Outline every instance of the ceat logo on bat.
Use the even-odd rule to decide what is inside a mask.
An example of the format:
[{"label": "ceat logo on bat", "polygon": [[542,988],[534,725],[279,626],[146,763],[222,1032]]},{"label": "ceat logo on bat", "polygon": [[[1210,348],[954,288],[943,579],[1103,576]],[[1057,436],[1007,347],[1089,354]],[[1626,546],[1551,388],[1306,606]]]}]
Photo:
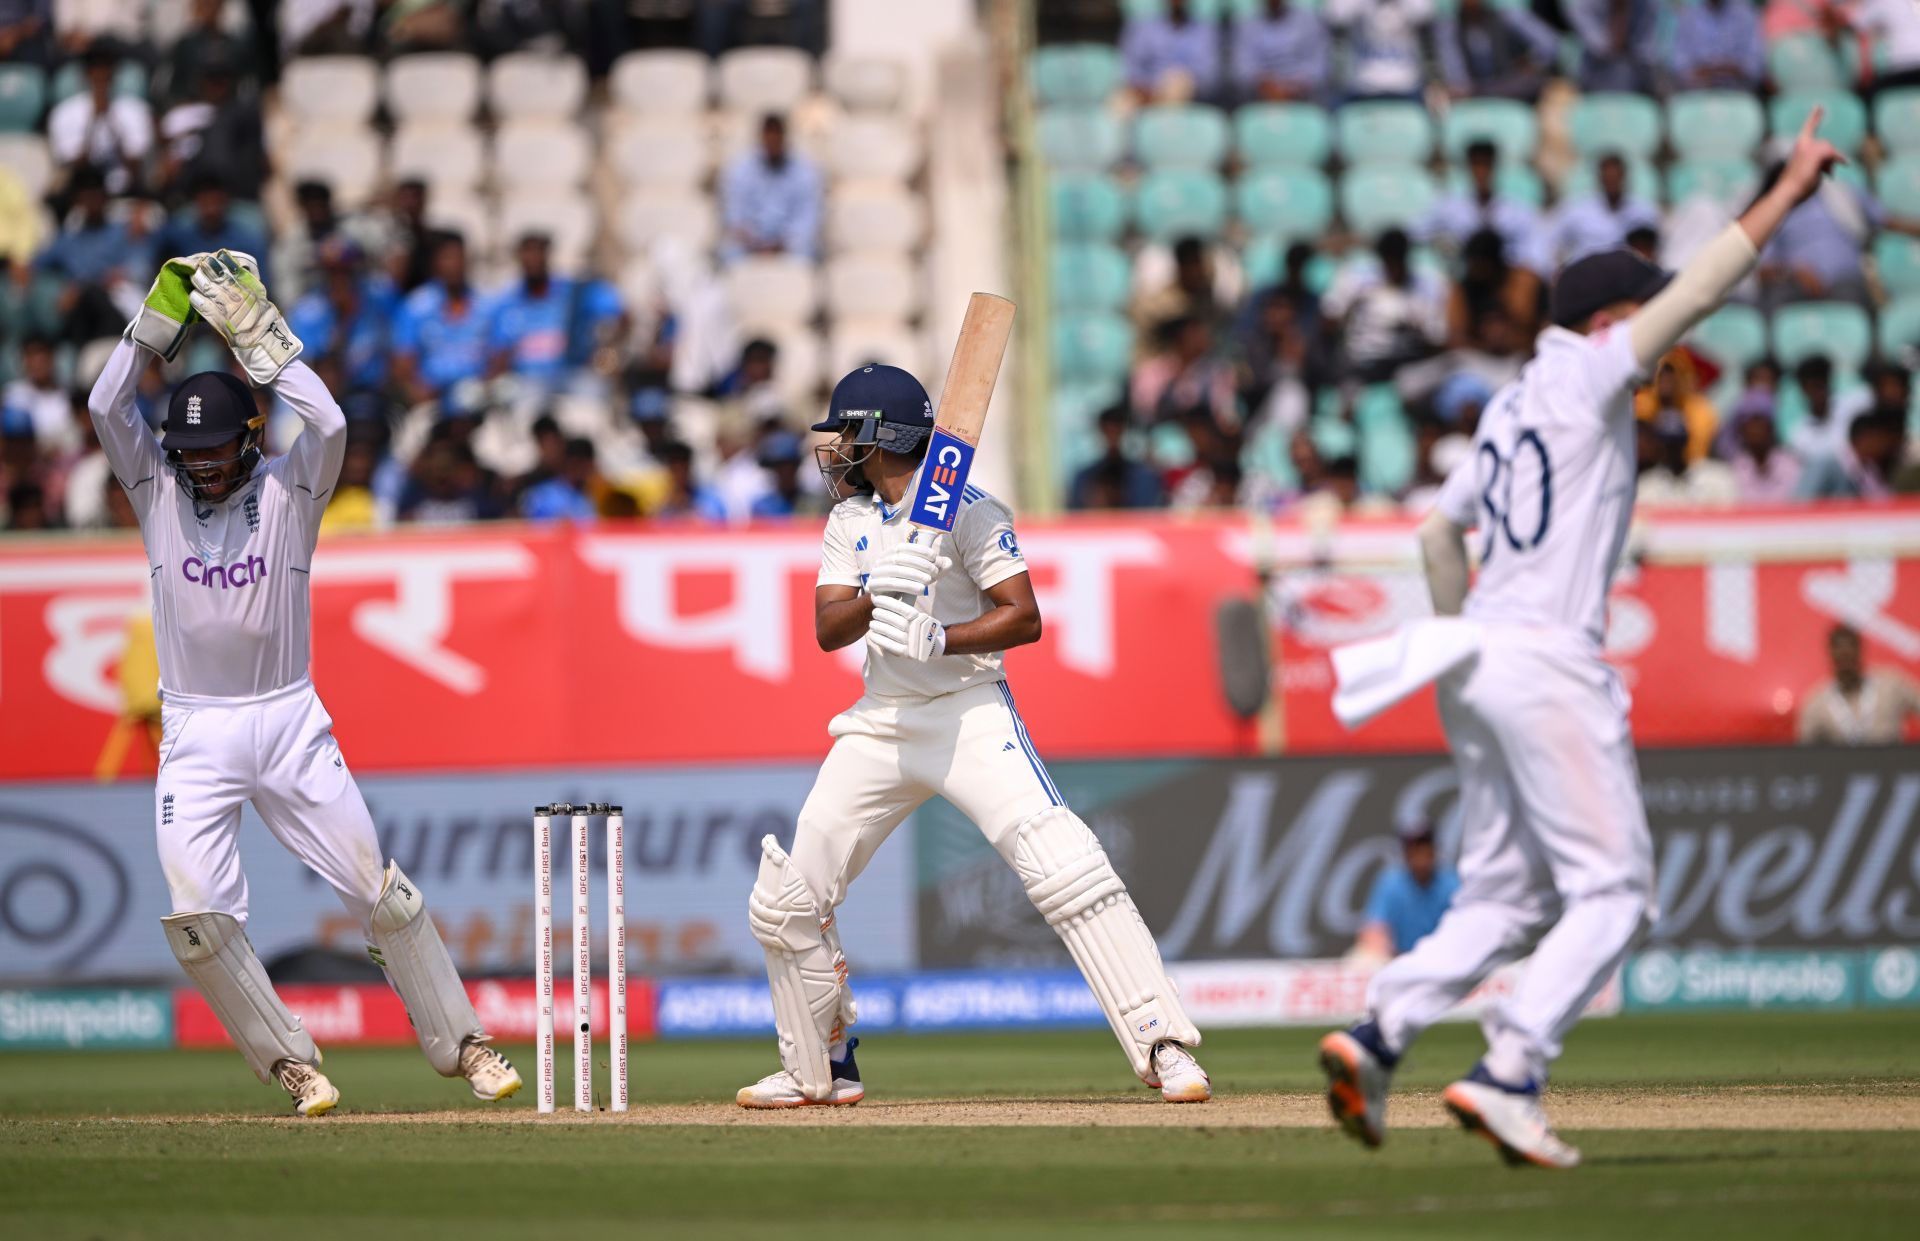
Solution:
[{"label": "ceat logo on bat", "polygon": [[936,427],[933,432],[927,458],[922,468],[922,478],[909,519],[916,524],[951,532],[958,511],[958,501],[969,477],[974,450],[972,446]]}]

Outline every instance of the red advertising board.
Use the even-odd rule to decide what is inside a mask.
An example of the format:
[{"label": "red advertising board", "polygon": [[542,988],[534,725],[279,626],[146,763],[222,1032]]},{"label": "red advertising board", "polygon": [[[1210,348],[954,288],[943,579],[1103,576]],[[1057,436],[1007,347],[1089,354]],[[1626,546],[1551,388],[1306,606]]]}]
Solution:
[{"label": "red advertising board", "polygon": [[[827,719],[859,694],[858,647],[827,656],[812,642],[811,601],[819,531],[804,525],[725,530],[492,526],[326,540],[313,563],[314,677],[352,764],[371,771],[805,759],[825,752]],[[1426,608],[1407,522],[1348,522],[1335,531],[1253,530],[1243,516],[1039,522],[1021,531],[1047,624],[1042,643],[1009,655],[1009,674],[1042,752],[1063,758],[1255,752],[1259,733],[1229,712],[1217,675],[1215,609],[1225,599],[1256,594],[1257,564],[1271,563],[1286,747],[1293,751],[1430,748],[1440,743],[1429,695],[1404,705],[1352,735],[1338,728],[1328,707],[1330,647],[1383,631]],[[1920,672],[1920,505],[1881,508],[1649,517],[1614,591],[1609,646],[1635,693],[1635,730],[1644,744],[1787,742],[1799,698],[1824,675],[1823,633],[1840,618],[1864,629],[1872,659]],[[120,707],[117,671],[131,613],[143,606],[148,569],[134,541],[13,540],[0,544],[0,779],[79,777],[93,772]],[[122,774],[151,772],[151,758],[135,745]]]}]

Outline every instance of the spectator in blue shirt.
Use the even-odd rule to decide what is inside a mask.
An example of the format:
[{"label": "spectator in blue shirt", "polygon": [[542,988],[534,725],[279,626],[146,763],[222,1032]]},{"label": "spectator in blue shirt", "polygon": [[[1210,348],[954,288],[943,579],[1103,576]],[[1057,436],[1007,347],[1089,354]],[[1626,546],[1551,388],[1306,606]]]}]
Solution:
[{"label": "spectator in blue shirt", "polygon": [[1068,506],[1075,510],[1147,509],[1162,507],[1167,499],[1160,473],[1127,452],[1125,442],[1129,424],[1128,411],[1123,403],[1102,410],[1096,423],[1105,447],[1102,456],[1079,471],[1070,484]]},{"label": "spectator in blue shirt", "polygon": [[789,151],[786,124],[782,117],[770,114],[762,121],[759,151],[742,154],[725,170],[720,187],[723,234],[720,249],[722,260],[730,263],[750,254],[786,254],[810,260],[816,256],[822,204],[822,181],[812,161]]},{"label": "spectator in blue shirt", "polygon": [[263,283],[270,281],[269,242],[264,232],[232,214],[230,193],[225,182],[217,172],[204,169],[194,175],[191,185],[191,204],[186,210],[176,213],[156,234],[154,245],[157,253],[164,257],[189,255],[226,249],[246,252],[258,260]]},{"label": "spectator in blue shirt", "polygon": [[1760,87],[1765,73],[1765,54],[1759,19],[1747,0],[1697,0],[1677,14],[1670,59],[1674,88],[1681,90],[1725,89],[1750,91]]},{"label": "spectator in blue shirt", "polygon": [[1548,227],[1547,253],[1551,263],[1561,266],[1587,254],[1622,246],[1628,234],[1641,226],[1658,230],[1662,221],[1659,209],[1645,199],[1628,195],[1626,161],[1618,154],[1606,154],[1597,162],[1597,189],[1591,193],[1564,201],[1555,213]]},{"label": "spectator in blue shirt", "polygon": [[1402,825],[1399,832],[1403,863],[1381,872],[1370,893],[1353,953],[1383,959],[1405,953],[1435,928],[1460,886],[1457,872],[1439,864],[1432,825],[1418,820]]},{"label": "spectator in blue shirt", "polygon": [[151,278],[151,246],[148,239],[136,236],[126,224],[108,218],[108,198],[102,173],[90,166],[76,168],[69,185],[74,205],[67,224],[35,261],[39,270],[65,278],[57,302],[63,338],[79,342],[120,334]]},{"label": "spectator in blue shirt", "polygon": [[359,246],[338,235],[322,242],[317,255],[320,278],[318,286],[299,298],[288,314],[289,327],[303,344],[308,362],[329,359],[339,367],[340,382],[349,390],[379,390],[388,380],[390,335],[398,302],[397,292],[383,273],[370,272]]},{"label": "spectator in blue shirt", "polygon": [[1537,101],[1555,63],[1557,48],[1554,33],[1524,8],[1495,8],[1484,0],[1461,0],[1456,14],[1439,19],[1435,39],[1442,75],[1452,97],[1506,98],[1532,103]]},{"label": "spectator in blue shirt", "polygon": [[558,472],[529,488],[521,498],[521,513],[529,520],[539,522],[557,521],[590,522],[598,515],[593,496],[597,488],[596,456],[592,441],[583,437],[574,437],[565,442]]},{"label": "spectator in blue shirt", "polygon": [[755,519],[789,517],[797,515],[823,513],[825,508],[818,498],[805,490],[801,482],[801,468],[805,456],[804,447],[798,435],[786,430],[774,430],[766,435],[758,446],[757,457],[760,466],[768,472],[771,480],[771,489],[754,499],[750,507],[750,516]]},{"label": "spectator in blue shirt", "polygon": [[1120,50],[1126,84],[1143,103],[1156,99],[1178,101],[1193,98],[1213,98],[1219,93],[1221,73],[1218,24],[1192,16],[1188,0],[1168,0],[1165,14],[1129,17],[1122,30]]},{"label": "spectator in blue shirt", "polygon": [[1651,86],[1651,63],[1654,53],[1657,13],[1652,0],[1562,0],[1561,11],[1581,47],[1579,86],[1584,91],[1647,92]]},{"label": "spectator in blue shirt", "polygon": [[[1872,305],[1861,262],[1875,234],[1882,229],[1920,237],[1920,220],[1890,216],[1876,198],[1857,186],[1827,178],[1816,193],[1789,213],[1761,255],[1762,300],[1771,308],[1796,300],[1840,300]],[[1776,164],[1763,179],[1760,192],[1764,193],[1778,178],[1780,166]]]},{"label": "spectator in blue shirt", "polygon": [[551,238],[538,232],[525,234],[516,247],[521,277],[494,295],[487,307],[491,374],[509,373],[550,390],[562,385],[570,373],[588,366],[598,345],[617,334],[623,316],[618,296],[607,283],[593,279],[572,279],[551,273]]},{"label": "spectator in blue shirt", "polygon": [[1552,273],[1552,259],[1547,250],[1547,239],[1536,209],[1522,201],[1497,194],[1498,149],[1491,141],[1480,139],[1469,144],[1465,153],[1469,184],[1463,193],[1445,195],[1436,201],[1417,231],[1422,241],[1457,254],[1464,250],[1468,238],[1485,229],[1500,234],[1507,260],[1544,276]]},{"label": "spectator in blue shirt", "polygon": [[1241,99],[1273,101],[1308,101],[1319,97],[1325,84],[1330,51],[1327,31],[1316,12],[1294,6],[1287,0],[1265,0],[1262,12],[1249,12],[1235,19],[1231,48],[1232,81]]},{"label": "spectator in blue shirt", "polygon": [[464,238],[456,232],[440,233],[430,241],[432,279],[409,294],[398,309],[392,335],[394,377],[408,400],[416,403],[431,400],[461,380],[482,378],[487,367],[487,317],[468,280]]},{"label": "spectator in blue shirt", "polygon": [[695,476],[692,451],[684,442],[669,439],[658,446],[654,454],[667,475],[667,492],[649,515],[662,520],[687,520],[724,523],[728,517],[725,505],[711,488],[699,482]]}]

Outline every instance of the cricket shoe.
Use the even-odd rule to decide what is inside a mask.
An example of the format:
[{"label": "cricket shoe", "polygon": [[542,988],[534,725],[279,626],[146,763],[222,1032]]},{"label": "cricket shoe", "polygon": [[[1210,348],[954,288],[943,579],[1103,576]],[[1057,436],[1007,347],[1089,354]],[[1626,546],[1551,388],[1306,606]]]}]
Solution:
[{"label": "cricket shoe", "polygon": [[1540,1104],[1538,1085],[1531,1082],[1519,1089],[1498,1082],[1478,1063],[1469,1076],[1448,1086],[1441,1096],[1446,1107],[1466,1131],[1480,1134],[1496,1145],[1504,1159],[1513,1166],[1528,1163],[1547,1168],[1572,1169],[1581,1163],[1580,1151],[1556,1136]]},{"label": "cricket shoe", "polygon": [[275,1064],[271,1072],[292,1097],[296,1114],[303,1117],[317,1117],[329,1112],[339,1103],[340,1093],[315,1066],[289,1059],[283,1059]]},{"label": "cricket shoe", "polygon": [[831,1093],[825,1100],[809,1099],[802,1093],[797,1078],[789,1071],[783,1069],[737,1091],[736,1101],[740,1107],[752,1109],[780,1109],[810,1106],[833,1106],[858,1104],[864,1097],[864,1090],[853,1054],[859,1040],[848,1041],[846,1058],[831,1065],[834,1076]]},{"label": "cricket shoe", "polygon": [[1193,1103],[1210,1101],[1212,1095],[1209,1077],[1193,1055],[1184,1045],[1170,1040],[1163,1040],[1155,1044],[1149,1060],[1154,1079],[1146,1084],[1159,1087],[1162,1099],[1170,1103]]},{"label": "cricket shoe", "polygon": [[1371,1149],[1379,1147],[1384,1140],[1386,1111],[1393,1066],[1372,1044],[1378,1041],[1377,1029],[1367,1022],[1353,1029],[1329,1033],[1319,1043],[1319,1062],[1328,1082],[1327,1099],[1332,1116],[1345,1132]]},{"label": "cricket shoe", "polygon": [[497,1101],[510,1097],[519,1091],[523,1084],[521,1076],[509,1061],[485,1042],[470,1037],[462,1046],[459,1061],[460,1072],[468,1081],[475,1097],[483,1101]]}]

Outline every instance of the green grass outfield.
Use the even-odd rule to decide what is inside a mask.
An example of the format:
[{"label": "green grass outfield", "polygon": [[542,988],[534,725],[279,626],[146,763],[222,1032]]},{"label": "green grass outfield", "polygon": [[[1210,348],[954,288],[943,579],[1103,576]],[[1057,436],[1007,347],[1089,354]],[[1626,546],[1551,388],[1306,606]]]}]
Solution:
[{"label": "green grass outfield", "polygon": [[[633,1119],[528,1121],[528,1096],[488,1110],[428,1070],[412,1050],[336,1051],[325,1066],[346,1096],[340,1114],[311,1122],[282,1119],[285,1097],[253,1082],[235,1055],[218,1053],[12,1054],[0,1056],[0,1237],[438,1237],[467,1241],[514,1236],[1046,1238],[1218,1236],[1627,1237],[1914,1237],[1920,1226],[1920,1017],[1887,1013],[1640,1017],[1587,1023],[1573,1035],[1551,1107],[1590,1118],[1591,1128],[1566,1127],[1589,1161],[1571,1175],[1505,1168],[1484,1143],[1438,1126],[1396,1129],[1384,1150],[1369,1155],[1318,1122],[1298,1093],[1316,1090],[1312,1031],[1220,1031],[1204,1048],[1220,1100],[1196,1109],[1146,1102],[1103,1033],[878,1038],[861,1047],[870,1100],[860,1108],[751,1116],[718,1104],[770,1067],[763,1043],[640,1045],[634,1055]],[[1479,1048],[1471,1026],[1435,1029],[1403,1073],[1397,1115],[1431,1115],[1431,1092],[1469,1064]],[[963,1109],[902,1105],[911,1099],[968,1099],[985,1124],[937,1123]],[[711,1123],[648,1123],[666,1113]],[[508,1049],[528,1072],[530,1048]]]}]

